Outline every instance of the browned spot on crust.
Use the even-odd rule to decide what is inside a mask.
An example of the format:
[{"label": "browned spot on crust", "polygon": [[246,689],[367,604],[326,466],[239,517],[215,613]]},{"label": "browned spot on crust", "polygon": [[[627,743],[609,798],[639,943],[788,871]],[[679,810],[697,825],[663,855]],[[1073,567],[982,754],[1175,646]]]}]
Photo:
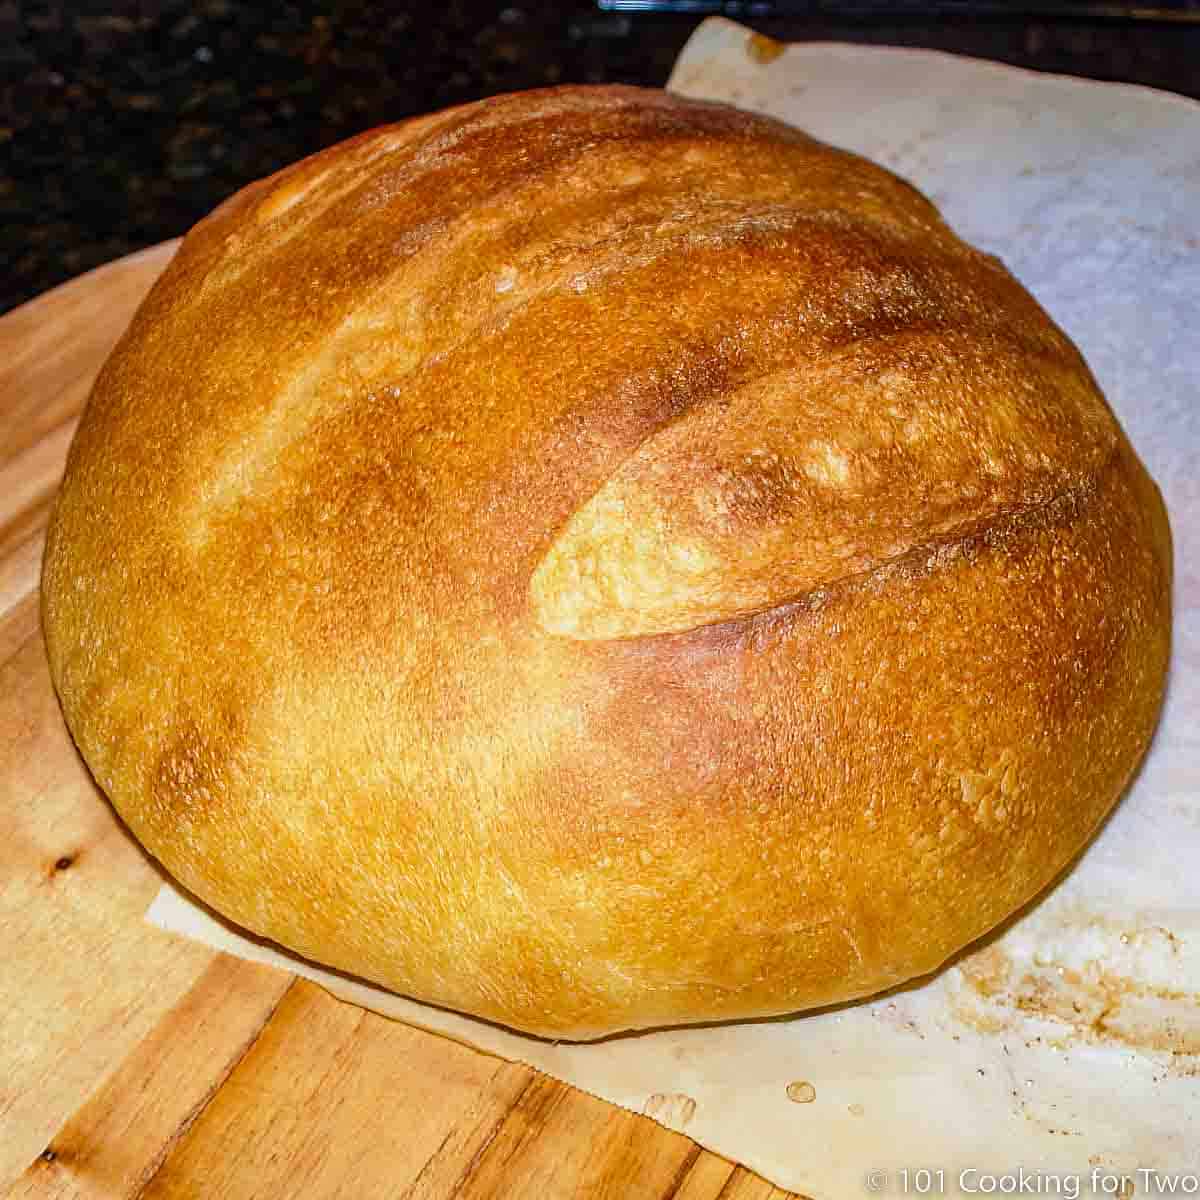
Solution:
[{"label": "browned spot on crust", "polygon": [[172,736],[160,756],[154,776],[154,793],[160,804],[173,810],[211,809],[216,798],[219,767],[213,749],[194,722],[186,721],[177,725]]},{"label": "browned spot on crust", "polygon": [[155,799],[154,811],[157,818],[186,823],[207,822],[229,815],[229,801],[236,800],[237,784],[231,777],[231,767],[244,750],[245,722],[230,705],[215,701],[205,721],[189,715],[178,716],[170,725],[170,732],[161,749],[153,772],[150,793]]}]

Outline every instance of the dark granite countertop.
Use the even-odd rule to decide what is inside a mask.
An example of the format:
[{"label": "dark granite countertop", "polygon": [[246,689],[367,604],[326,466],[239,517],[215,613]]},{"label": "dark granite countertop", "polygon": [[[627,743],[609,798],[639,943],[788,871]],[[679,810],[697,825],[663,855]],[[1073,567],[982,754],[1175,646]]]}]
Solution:
[{"label": "dark granite countertop", "polygon": [[[0,312],[100,263],[179,234],[242,184],[370,126],[500,91],[557,83],[614,81],[660,85],[698,18],[600,13],[589,0],[554,3],[240,3],[236,0],[40,3],[0,0],[0,250],[4,266]],[[1048,70],[1149,84],[1200,97],[1200,25],[956,15],[939,21],[917,16],[835,18],[828,4],[819,16],[749,20],[760,31],[785,40],[822,39],[929,46]]]}]

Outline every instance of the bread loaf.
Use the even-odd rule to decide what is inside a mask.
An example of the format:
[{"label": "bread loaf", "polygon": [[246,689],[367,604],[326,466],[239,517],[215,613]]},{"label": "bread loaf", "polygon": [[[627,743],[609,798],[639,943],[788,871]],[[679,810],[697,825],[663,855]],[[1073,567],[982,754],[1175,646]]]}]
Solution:
[{"label": "bread loaf", "polygon": [[997,260],[960,242],[920,193],[884,170],[770,119],[645,89],[571,87],[498,98],[366,133],[242,190],[191,231],[99,377],[71,451],[45,554],[43,617],[50,662],[66,718],[86,762],[134,834],[185,885],[230,919],[303,955],[418,998],[549,1037],[587,1038],[629,1028],[780,1014],[867,995],[933,970],[1036,895],[1080,850],[1124,789],[1151,736],[1163,690],[1169,639],[1170,536],[1159,496],[1072,344]]}]

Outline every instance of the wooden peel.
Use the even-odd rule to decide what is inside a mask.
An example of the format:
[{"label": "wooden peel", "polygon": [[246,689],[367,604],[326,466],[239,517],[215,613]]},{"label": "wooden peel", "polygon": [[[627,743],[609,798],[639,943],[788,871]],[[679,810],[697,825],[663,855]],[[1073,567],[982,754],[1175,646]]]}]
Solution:
[{"label": "wooden peel", "polygon": [[46,522],[75,424],[101,364],[176,246],[168,242],[89,273],[0,318],[0,1013],[0,1191],[12,1196],[153,1197],[302,1196],[306,1197],[594,1197],[759,1200],[790,1195],[681,1136],[540,1074],[336,1001],[313,985],[164,933],[141,919],[162,878],[98,792],[70,741],[49,679],[38,621],[37,588]]}]

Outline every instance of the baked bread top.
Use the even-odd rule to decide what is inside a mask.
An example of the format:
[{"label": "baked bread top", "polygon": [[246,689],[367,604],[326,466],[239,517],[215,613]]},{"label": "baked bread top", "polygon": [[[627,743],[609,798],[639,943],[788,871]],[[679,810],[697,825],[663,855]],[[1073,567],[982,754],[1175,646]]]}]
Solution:
[{"label": "baked bread top", "polygon": [[299,952],[419,997],[545,1034],[585,1037],[625,1027],[783,1012],[865,994],[931,969],[1034,895],[1076,852],[1114,801],[1147,744],[1161,698],[1168,639],[1169,536],[1160,500],[1074,347],[997,260],[960,242],[922,195],[886,171],[767,118],[652,91],[610,87],[514,94],[363,134],[239,192],[190,233],[100,376],[72,449],[47,548],[43,596],[49,658],[69,725],[98,781],[151,852],[216,909]]}]

